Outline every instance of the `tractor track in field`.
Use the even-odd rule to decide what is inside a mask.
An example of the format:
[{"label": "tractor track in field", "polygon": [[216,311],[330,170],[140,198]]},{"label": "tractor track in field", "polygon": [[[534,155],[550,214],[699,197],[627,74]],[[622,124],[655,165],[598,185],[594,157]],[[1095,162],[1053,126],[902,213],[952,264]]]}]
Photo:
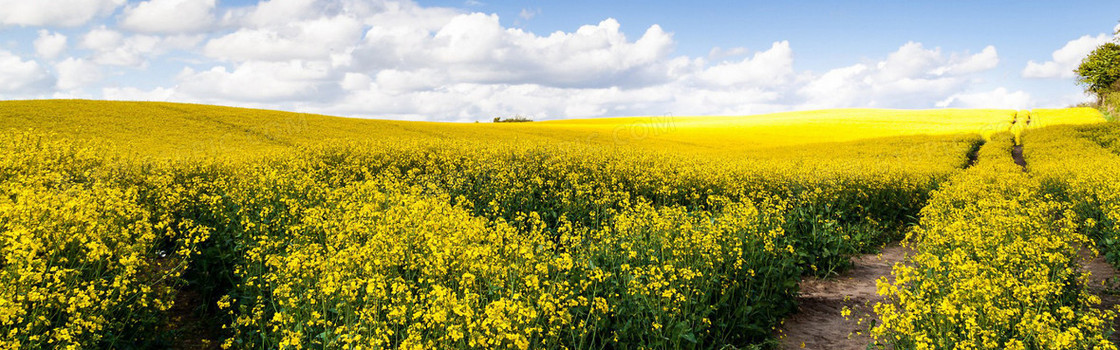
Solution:
[{"label": "tractor track in field", "polygon": [[[804,277],[800,285],[800,294],[797,299],[799,310],[785,320],[778,335],[780,339],[781,349],[865,349],[871,340],[867,332],[876,319],[873,308],[876,303],[884,299],[877,294],[876,281],[881,277],[891,278],[891,270],[895,263],[902,262],[911,251],[907,248],[900,246],[896,243],[883,248],[879,254],[868,254],[852,258],[853,266],[838,277],[824,279],[813,277]],[[846,317],[841,314],[845,307],[852,312]]]},{"label": "tractor track in field", "polygon": [[979,149],[987,142],[981,140],[977,143],[975,143],[966,155],[967,161],[963,169],[967,169],[971,167],[977,163],[979,155]]},{"label": "tractor track in field", "polygon": [[[1023,152],[1023,146],[1020,141],[1019,136],[1016,136],[1016,143],[1012,150],[1012,157],[1015,163],[1016,164],[1021,167],[1023,172],[1028,172],[1026,163]],[[1030,118],[1028,117],[1023,125],[1029,126],[1031,122]]]},{"label": "tractor track in field", "polygon": [[[1089,273],[1086,288],[1089,293],[1099,297],[1101,301],[1097,308],[1103,310],[1115,310],[1120,303],[1120,273],[1112,266],[1105,261],[1103,257],[1098,255],[1092,259],[1084,262],[1082,266],[1082,271]],[[1111,335],[1110,340],[1115,343],[1120,343],[1120,332],[1116,332]],[[1120,330],[1120,317],[1112,319],[1112,325],[1114,329]]]},{"label": "tractor track in field", "polygon": [[[904,262],[913,251],[896,244],[883,248],[882,253],[864,255],[853,258],[853,267],[836,278],[826,279],[804,276],[800,286],[800,294],[797,298],[798,310],[784,321],[778,332],[780,349],[827,349],[858,350],[867,349],[872,340],[867,332],[878,321],[873,309],[875,304],[884,300],[876,291],[876,280],[883,276],[894,282],[890,271],[895,263]],[[1120,271],[1106,262],[1102,256],[1095,256],[1082,262],[1082,271],[1088,274],[1086,290],[1089,294],[1099,297],[1102,302],[1095,307],[1102,310],[1120,310]],[[1023,144],[1013,146],[1010,156],[1023,172],[1029,174]],[[964,168],[968,169],[978,162],[978,149],[983,146],[982,142],[968,153],[968,160]],[[1110,334],[1110,341],[1120,345],[1120,331]],[[1112,329],[1120,330],[1120,316],[1112,319]],[[846,309],[851,311],[847,317],[841,313]]]},{"label": "tractor track in field", "polygon": [[[1082,261],[1081,272],[1089,274],[1085,286],[1089,294],[1099,297],[1102,302],[1095,307],[1100,310],[1116,310],[1120,303],[1120,271],[1105,261],[1104,257],[1098,254],[1092,255],[1084,254],[1082,258],[1093,257]],[[1029,173],[1023,151],[1023,145],[1014,145],[1011,155],[1015,163],[1021,167],[1024,173]],[[1112,328],[1119,331],[1110,334],[1110,340],[1115,344],[1120,344],[1120,317],[1113,317],[1112,322]],[[1030,125],[1030,119],[1027,119],[1026,125]]]},{"label": "tractor track in field", "polygon": [[1015,145],[1012,150],[1012,157],[1015,163],[1020,166],[1023,172],[1027,172],[1027,165],[1023,153],[1023,145]]},{"label": "tractor track in field", "polygon": [[168,348],[173,350],[186,349],[203,350],[220,349],[219,329],[213,326],[213,320],[206,320],[198,309],[202,307],[203,299],[197,290],[187,288],[179,291],[171,308],[167,311],[169,324],[173,337]]}]

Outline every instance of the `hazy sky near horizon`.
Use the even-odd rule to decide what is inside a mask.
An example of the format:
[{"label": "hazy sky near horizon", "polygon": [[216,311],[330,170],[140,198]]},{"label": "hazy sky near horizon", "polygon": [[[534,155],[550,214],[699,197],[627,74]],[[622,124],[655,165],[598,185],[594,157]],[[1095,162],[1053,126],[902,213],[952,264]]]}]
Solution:
[{"label": "hazy sky near horizon", "polygon": [[496,116],[522,115],[542,119],[643,115],[733,115],[839,107],[912,108],[1024,108],[1065,106],[1088,100],[1074,81],[1072,70],[1096,45],[1114,39],[1120,14],[1120,1],[716,1],[680,2],[657,1],[317,0],[0,0],[0,99],[73,98],[191,102],[375,118],[445,121],[487,120]]}]

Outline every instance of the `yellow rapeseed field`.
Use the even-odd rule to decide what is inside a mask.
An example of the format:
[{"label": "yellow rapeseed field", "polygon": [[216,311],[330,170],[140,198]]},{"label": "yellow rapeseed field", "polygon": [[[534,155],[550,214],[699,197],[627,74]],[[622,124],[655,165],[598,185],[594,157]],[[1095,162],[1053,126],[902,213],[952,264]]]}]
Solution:
[{"label": "yellow rapeseed field", "polygon": [[365,120],[263,110],[174,103],[70,100],[41,100],[37,101],[0,101],[0,128],[58,133],[80,139],[96,139],[136,153],[162,155],[240,153],[279,149],[331,140],[416,139],[523,140],[536,142],[642,146],[652,150],[738,152],[774,147],[916,135],[989,134],[1006,130],[1015,119],[1015,110],[914,110],[840,109],[747,116],[712,117],[658,116],[549,121],[528,123],[442,123]]},{"label": "yellow rapeseed field", "polygon": [[1056,109],[1038,109],[1032,110],[1029,119],[1031,128],[1039,128],[1047,126],[1062,125],[1077,125],[1105,123],[1107,121],[1098,110],[1091,108],[1082,107],[1078,108]]},{"label": "yellow rapeseed field", "polygon": [[[1094,177],[1116,167],[1116,129],[1093,118],[1091,111],[934,110],[927,111],[835,110],[734,117],[653,117],[514,123],[457,124],[368,120],[187,104],[63,100],[0,102],[0,292],[0,348],[166,348],[187,336],[171,320],[175,303],[187,303],[212,323],[197,341],[231,349],[379,348],[745,348],[773,346],[776,327],[793,311],[802,275],[834,276],[850,265],[850,257],[904,237],[918,253],[880,286],[888,301],[876,308],[883,322],[874,330],[878,344],[904,348],[1115,348],[1106,339],[1113,313],[1092,308],[1100,301],[1087,294],[1078,265],[1095,243],[1116,261],[1117,192]],[[1030,174],[1011,162],[1010,148],[1023,144]],[[1098,166],[1063,167],[1066,158],[1085,156]]]},{"label": "yellow rapeseed field", "polygon": [[1031,170],[1058,196],[1071,203],[1081,219],[1084,232],[1096,241],[1107,261],[1120,267],[1120,182],[1115,181],[1115,175],[1120,168],[1120,131],[1114,123],[1081,126],[1061,126],[1029,131],[1023,138],[1033,146],[1023,149]]},{"label": "yellow rapeseed field", "polygon": [[582,130],[589,132],[624,125],[645,125],[649,127],[632,130],[620,130],[611,134],[623,137],[645,137],[665,145],[684,144],[724,151],[741,151],[753,149],[827,142],[838,142],[908,135],[980,134],[986,137],[993,133],[1006,130],[1014,120],[1016,112],[1012,110],[952,109],[927,110],[843,109],[824,110],[745,116],[730,116],[680,117],[666,116],[563,120],[535,123],[538,128]]},{"label": "yellow rapeseed field", "polygon": [[1080,219],[1068,204],[1049,193],[1038,180],[1028,175],[1009,157],[1014,143],[1012,134],[1000,133],[980,150],[978,164],[955,176],[933,194],[928,206],[922,210],[921,225],[910,232],[907,242],[916,252],[907,263],[894,266],[893,283],[885,276],[879,280],[879,292],[890,300],[874,307],[882,322],[873,329],[873,335],[882,342],[899,348],[930,349],[955,348],[984,349],[1068,349],[1079,348],[1116,349],[1106,337],[1114,311],[1096,309],[1101,299],[1085,291],[1086,276],[1079,270],[1084,258],[1081,251],[1091,242],[1079,229]]}]

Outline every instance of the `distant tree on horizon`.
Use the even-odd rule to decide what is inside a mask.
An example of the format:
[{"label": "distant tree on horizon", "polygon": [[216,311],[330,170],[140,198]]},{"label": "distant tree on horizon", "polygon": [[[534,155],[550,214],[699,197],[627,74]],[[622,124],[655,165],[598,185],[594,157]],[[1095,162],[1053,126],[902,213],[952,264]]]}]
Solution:
[{"label": "distant tree on horizon", "polygon": [[1083,59],[1081,63],[1074,72],[1077,74],[1077,83],[1085,88],[1085,91],[1094,94],[1097,98],[1098,103],[1104,102],[1108,93],[1120,91],[1120,45],[1115,42],[1108,42],[1099,46]]},{"label": "distant tree on horizon", "polygon": [[500,117],[494,117],[492,121],[495,123],[521,122],[532,122],[533,120],[523,116],[519,115],[514,115],[516,116],[504,118]]}]

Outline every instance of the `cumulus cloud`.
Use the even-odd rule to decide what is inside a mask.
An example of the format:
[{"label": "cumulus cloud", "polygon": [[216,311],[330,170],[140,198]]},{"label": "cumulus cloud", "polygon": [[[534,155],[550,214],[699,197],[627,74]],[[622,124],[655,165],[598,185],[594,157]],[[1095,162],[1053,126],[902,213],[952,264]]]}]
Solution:
[{"label": "cumulus cloud", "polygon": [[[516,22],[532,20],[537,11],[520,13],[513,26],[505,26],[498,15],[419,5],[409,0],[266,0],[253,5],[217,9],[218,0],[143,0],[123,7],[116,24],[95,25],[70,41],[62,34],[43,29],[35,41],[35,56],[47,64],[5,53],[0,56],[0,92],[17,89],[71,97],[94,92],[107,99],[181,101],[275,108],[352,116],[465,121],[500,115],[522,114],[538,119],[664,114],[748,114],[798,109],[844,107],[883,107],[922,108],[938,106],[994,105],[1009,106],[1031,99],[1021,91],[976,89],[980,76],[1001,64],[995,46],[974,48],[980,51],[948,52],[916,42],[905,43],[892,52],[818,72],[797,69],[796,42],[780,40],[757,47],[712,48],[708,55],[690,56],[677,53],[673,32],[658,25],[624,30],[621,23],[611,17],[567,31],[536,33],[519,28]],[[175,77],[144,90],[129,86],[106,86],[106,76],[154,68]],[[107,16],[123,6],[123,0],[89,0],[104,5],[90,16]],[[0,23],[13,24],[7,12],[0,14]]]},{"label": "cumulus cloud", "polygon": [[734,47],[729,49],[725,49],[717,46],[712,48],[709,52],[707,58],[710,60],[715,60],[724,59],[729,57],[740,56],[748,53],[750,51],[746,48],[742,47]]},{"label": "cumulus cloud", "polygon": [[148,60],[173,50],[189,49],[196,46],[204,37],[193,35],[159,36],[149,35],[134,35],[126,36],[121,32],[101,26],[93,29],[84,35],[79,46],[94,51],[92,59],[96,64],[135,67],[144,67],[148,65]]},{"label": "cumulus cloud", "polygon": [[751,57],[735,62],[723,62],[710,67],[701,72],[698,77],[701,81],[718,86],[729,86],[745,84],[760,86],[776,85],[786,83],[794,73],[793,64],[793,54],[788,41],[774,42],[769,50],[756,53]]},{"label": "cumulus cloud", "polygon": [[990,45],[977,54],[953,53],[946,55],[940,48],[926,49],[922,43],[908,42],[882,60],[873,64],[858,64],[829,71],[817,78],[812,79],[798,91],[806,100],[803,107],[810,108],[859,107],[901,108],[931,107],[933,102],[940,101],[971,83],[970,75],[995,68],[999,59],[995,48]]},{"label": "cumulus cloud", "polygon": [[528,21],[532,19],[538,14],[540,13],[540,9],[533,9],[523,8],[518,15],[520,19],[525,20],[523,21]]},{"label": "cumulus cloud", "polygon": [[255,26],[281,25],[288,22],[308,19],[322,14],[328,11],[334,12],[343,2],[339,1],[335,2],[315,0],[269,0],[262,1],[242,20],[247,24]]},{"label": "cumulus cloud", "polygon": [[869,82],[865,78],[871,70],[870,66],[863,64],[854,65],[830,70],[799,89],[799,93],[807,99],[805,107],[812,108],[847,107],[859,106],[856,101],[863,98],[863,94],[868,88],[864,82]]},{"label": "cumulus cloud", "polygon": [[38,37],[33,43],[37,55],[42,58],[47,59],[53,59],[57,57],[66,50],[67,38],[65,35],[59,33],[55,33],[45,30],[38,30]]},{"label": "cumulus cloud", "polygon": [[265,61],[281,61],[293,59],[327,59],[333,54],[346,54],[347,49],[355,45],[362,35],[362,25],[356,19],[344,16],[286,23],[282,25],[259,28],[247,28],[207,41],[203,53],[211,57],[236,61],[260,60]]},{"label": "cumulus cloud", "polygon": [[[735,115],[810,108],[879,106],[886,107],[930,108],[969,86],[973,82],[972,74],[989,69],[998,58],[994,48],[986,48],[975,54],[961,53],[944,53],[938,49],[927,49],[918,43],[908,43],[880,61],[834,69],[819,75],[794,70],[792,48],[788,42],[777,42],[745,59],[708,64],[702,59],[667,57],[660,60],[660,67],[675,67],[672,73],[662,73],[673,78],[661,83],[637,86],[553,86],[536,83],[507,83],[465,82],[448,75],[439,67],[408,68],[380,70],[376,74],[348,73],[341,77],[344,97],[330,104],[302,103],[299,107],[321,113],[406,119],[425,119],[467,121],[489,115],[522,114],[536,118],[591,117],[618,115],[644,115],[670,113]],[[957,96],[952,101],[974,101],[965,96]]]},{"label": "cumulus cloud", "polygon": [[[614,88],[599,88],[577,89],[550,87],[532,84],[505,85],[464,83],[448,84],[435,89],[397,93],[380,89],[375,82],[369,88],[352,92],[336,103],[328,105],[322,104],[308,104],[305,108],[323,113],[380,117],[411,120],[426,120],[469,121],[481,119],[489,115],[505,115],[520,114],[539,119],[563,117],[591,117],[609,114],[623,115],[631,112],[632,103],[664,96],[658,93],[643,89],[629,90]],[[380,112],[370,115],[371,109]]]},{"label": "cumulus cloud", "polygon": [[121,27],[134,31],[148,33],[187,33],[200,31],[206,29],[215,22],[214,10],[216,5],[216,0],[150,0],[128,7],[124,12],[124,16],[120,23]]},{"label": "cumulus cloud", "polygon": [[992,69],[1000,62],[995,46],[987,46],[976,52],[944,52],[912,41],[879,61],[862,63],[817,74],[796,70],[792,44],[781,40],[761,50],[714,50],[708,57],[676,56],[673,34],[654,24],[632,38],[622,32],[620,22],[611,18],[567,32],[560,31],[543,35],[501,25],[497,14],[457,13],[444,9],[419,7],[409,2],[393,3],[310,0],[272,0],[225,15],[223,21],[239,29],[207,41],[202,52],[227,63],[203,69],[185,69],[176,77],[175,97],[205,102],[238,103],[283,103],[298,109],[323,113],[404,119],[469,120],[491,115],[520,114],[540,119],[548,118],[656,114],[670,112],[697,114],[744,114],[808,108],[843,107],[931,107],[970,86],[975,74]]},{"label": "cumulus cloud", "polygon": [[[173,89],[160,87],[150,90],[143,90],[132,87],[107,87],[102,89],[101,94],[103,99],[112,100],[137,101],[170,101],[176,93]],[[189,101],[185,98],[180,101]]]},{"label": "cumulus cloud", "polygon": [[920,75],[936,69],[938,62],[942,56],[939,47],[931,50],[925,49],[922,43],[914,42],[908,42],[902,46],[896,51],[889,54],[885,60],[880,62],[876,65],[878,74],[883,80],[895,80]]},{"label": "cumulus cloud", "polygon": [[441,67],[453,80],[473,83],[514,84],[533,83],[556,87],[580,87],[637,86],[667,81],[672,62],[669,55],[675,45],[671,35],[656,25],[651,26],[636,40],[629,40],[620,30],[619,21],[608,18],[595,25],[585,25],[573,32],[556,32],[544,37],[518,29],[502,28],[496,15],[473,13],[455,16],[434,32],[397,27],[373,26],[366,34],[364,43],[355,52],[364,69],[411,69],[425,67]]},{"label": "cumulus cloud", "polygon": [[7,25],[32,26],[53,26],[72,27],[84,25],[96,17],[110,14],[126,2],[124,0],[0,0],[0,24]]},{"label": "cumulus cloud", "polygon": [[38,63],[32,60],[24,60],[11,52],[0,50],[0,92],[26,93],[43,90],[49,87],[51,81],[51,77],[44,68]]},{"label": "cumulus cloud", "polygon": [[294,99],[315,100],[336,91],[337,84],[331,84],[332,72],[329,65],[321,62],[296,60],[287,62],[249,62],[242,64],[231,71],[221,65],[205,71],[195,71],[187,67],[178,75],[179,91],[200,98],[217,101],[236,101],[240,100],[253,102],[290,100]]},{"label": "cumulus cloud", "polygon": [[996,67],[1000,60],[996,48],[990,45],[977,54],[961,57],[955,54],[950,59],[950,64],[934,69],[931,73],[935,75],[958,75],[976,73],[992,69]]},{"label": "cumulus cloud", "polygon": [[62,90],[69,90],[79,88],[98,81],[101,79],[101,67],[94,63],[83,59],[76,59],[71,57],[55,64],[54,68],[57,76],[56,87]]},{"label": "cumulus cloud", "polygon": [[1113,39],[1113,35],[1100,34],[1096,36],[1086,35],[1074,40],[1069,41],[1061,48],[1052,53],[1052,60],[1039,63],[1032,60],[1028,62],[1021,74],[1026,78],[1071,78],[1075,75],[1074,71],[1080,63],[1083,58],[1093,51],[1096,47]]},{"label": "cumulus cloud", "polygon": [[940,108],[994,108],[1017,109],[1023,109],[1031,107],[1035,105],[1034,101],[1028,92],[1020,91],[1009,92],[1005,87],[1000,87],[990,91],[967,93],[957,93],[937,103],[936,106]]}]

